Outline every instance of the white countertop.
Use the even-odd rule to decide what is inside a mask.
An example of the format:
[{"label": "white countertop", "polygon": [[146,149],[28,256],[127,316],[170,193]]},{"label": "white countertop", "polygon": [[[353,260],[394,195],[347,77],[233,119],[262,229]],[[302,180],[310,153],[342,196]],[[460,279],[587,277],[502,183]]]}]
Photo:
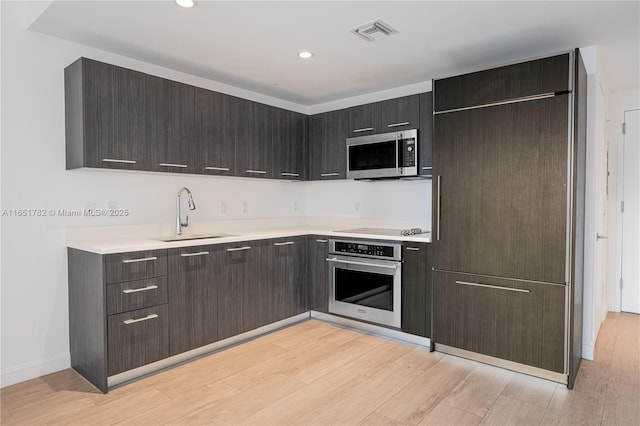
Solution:
[{"label": "white countertop", "polygon": [[[265,227],[253,226],[248,229],[236,226],[217,226],[213,229],[204,230],[205,228],[185,230],[184,236],[193,235],[205,235],[226,234],[221,237],[192,239],[165,242],[160,240],[175,237],[165,230],[160,232],[152,231],[147,228],[129,232],[130,236],[120,235],[116,232],[106,233],[95,235],[77,235],[68,235],[67,242],[67,247],[99,254],[108,254],[207,245],[241,242],[245,241],[289,237],[307,235],[319,235],[338,238],[372,239],[376,240],[416,242],[426,243],[431,242],[431,232],[410,236],[375,234],[375,227],[368,226],[370,233],[360,233],[340,232],[341,229],[350,230],[355,226],[347,226],[320,224],[292,224],[288,226],[268,226],[273,223],[264,223]],[[380,226],[381,232],[385,230]]]}]

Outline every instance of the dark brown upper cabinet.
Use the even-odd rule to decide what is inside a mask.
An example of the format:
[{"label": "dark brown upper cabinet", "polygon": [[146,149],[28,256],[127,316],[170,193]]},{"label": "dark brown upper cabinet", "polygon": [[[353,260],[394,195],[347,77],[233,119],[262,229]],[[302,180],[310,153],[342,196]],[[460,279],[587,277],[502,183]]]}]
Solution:
[{"label": "dark brown upper cabinet", "polygon": [[432,159],[433,133],[433,99],[432,92],[427,92],[419,94],[419,127],[419,169],[418,171],[420,176],[428,177],[432,176],[432,168],[433,164]]},{"label": "dark brown upper cabinet", "polygon": [[134,71],[95,61],[84,58],[80,58],[65,69],[66,169],[72,169],[84,167],[126,169],[143,169],[147,154],[146,149],[146,122],[144,74]]},{"label": "dark brown upper cabinet", "polygon": [[346,138],[349,136],[348,123],[349,114],[347,109],[342,109],[313,115],[309,117],[309,171],[308,180],[321,180],[342,179],[346,179]]},{"label": "dark brown upper cabinet", "polygon": [[237,98],[224,94],[200,88],[195,88],[195,141],[196,149],[199,154],[196,159],[194,172],[201,174],[224,175],[235,176],[235,122],[233,114],[234,103],[237,102]]},{"label": "dark brown upper cabinet", "polygon": [[236,160],[237,176],[260,178],[274,178],[274,172],[272,168],[273,148],[273,137],[272,132],[277,108],[239,98],[235,105],[234,112],[236,140]]},{"label": "dark brown upper cabinet", "polygon": [[189,85],[149,75],[145,75],[147,122],[147,150],[149,154],[146,170],[185,173],[196,173],[196,160],[201,154],[195,149],[194,136],[195,121],[194,106],[195,87]]},{"label": "dark brown upper cabinet", "polygon": [[354,137],[362,135],[385,133],[400,130],[416,129],[420,127],[420,106],[419,95],[411,95],[403,97],[372,103],[356,106],[349,108],[349,137]]},{"label": "dark brown upper cabinet", "polygon": [[447,78],[434,81],[434,106],[436,112],[489,104],[502,101],[546,94],[561,93],[569,90],[569,71],[570,62],[566,53],[552,57],[535,60]]},{"label": "dark brown upper cabinet", "polygon": [[275,179],[302,180],[306,180],[306,156],[308,119],[306,115],[282,109],[277,109],[272,131],[274,154],[272,167]]}]

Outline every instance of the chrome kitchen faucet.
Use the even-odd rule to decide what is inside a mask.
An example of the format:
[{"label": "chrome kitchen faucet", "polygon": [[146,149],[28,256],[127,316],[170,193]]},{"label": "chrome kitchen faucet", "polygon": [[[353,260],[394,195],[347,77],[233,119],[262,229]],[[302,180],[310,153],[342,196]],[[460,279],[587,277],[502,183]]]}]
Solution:
[{"label": "chrome kitchen faucet", "polygon": [[196,208],[192,195],[191,191],[187,187],[183,187],[177,192],[176,207],[176,235],[182,235],[182,227],[188,227],[188,214],[184,223],[182,223],[181,216],[181,194],[185,191],[188,195],[188,208],[191,210],[195,210]]}]

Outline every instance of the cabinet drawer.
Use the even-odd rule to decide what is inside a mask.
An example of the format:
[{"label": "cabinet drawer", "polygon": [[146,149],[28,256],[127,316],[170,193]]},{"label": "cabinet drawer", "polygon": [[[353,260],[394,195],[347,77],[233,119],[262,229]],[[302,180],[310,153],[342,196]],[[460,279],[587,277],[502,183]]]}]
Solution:
[{"label": "cabinet drawer", "polygon": [[156,250],[152,251],[147,251],[123,253],[108,255],[105,258],[106,280],[107,284],[144,279],[159,276],[165,276],[167,272],[166,250]]},{"label": "cabinet drawer", "polygon": [[169,354],[168,347],[168,309],[167,304],[116,315],[108,316],[108,375],[110,376],[166,358]]},{"label": "cabinet drawer", "polygon": [[434,312],[434,342],[557,372],[564,372],[564,350],[565,286],[503,279],[473,275],[436,272],[434,278],[433,308]]},{"label": "cabinet drawer", "polygon": [[107,287],[107,314],[110,315],[167,303],[167,277],[159,277],[150,279],[131,281],[120,283],[112,284]]}]

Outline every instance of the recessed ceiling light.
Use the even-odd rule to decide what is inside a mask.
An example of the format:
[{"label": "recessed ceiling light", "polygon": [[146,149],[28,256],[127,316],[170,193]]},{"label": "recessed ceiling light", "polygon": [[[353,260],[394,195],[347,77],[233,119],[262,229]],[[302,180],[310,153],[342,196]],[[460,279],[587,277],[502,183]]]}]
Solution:
[{"label": "recessed ceiling light", "polygon": [[313,53],[309,51],[302,51],[298,53],[298,56],[303,59],[308,59],[312,57],[313,55]]},{"label": "recessed ceiling light", "polygon": [[193,0],[175,0],[176,4],[182,7],[189,8],[195,6],[195,1]]}]

